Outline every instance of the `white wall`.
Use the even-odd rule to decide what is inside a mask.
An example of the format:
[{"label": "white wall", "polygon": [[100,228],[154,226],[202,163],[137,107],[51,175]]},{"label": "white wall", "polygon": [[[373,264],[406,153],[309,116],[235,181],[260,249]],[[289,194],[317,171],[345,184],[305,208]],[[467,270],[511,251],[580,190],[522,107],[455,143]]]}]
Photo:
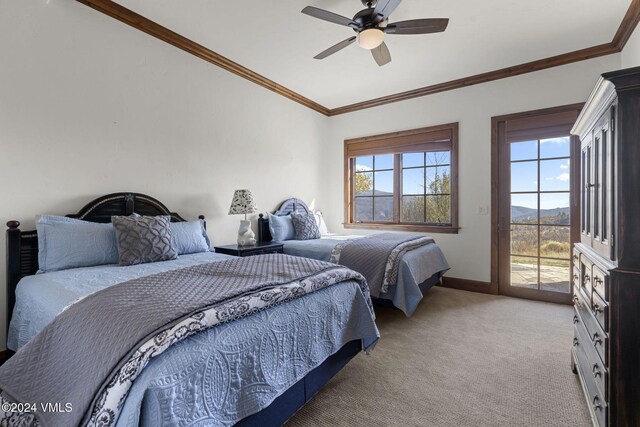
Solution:
[{"label": "white wall", "polygon": [[[153,195],[189,219],[205,214],[214,244],[234,243],[240,216],[227,216],[234,188],[251,188],[260,210],[272,210],[280,200],[296,195],[310,201],[319,194],[323,165],[318,162],[328,134],[326,117],[183,52],[72,0],[0,0],[0,183],[0,225],[13,218],[22,221],[25,229],[33,229],[36,214],[47,213],[62,214],[75,212],[96,196],[119,191],[134,191]],[[5,317],[5,235],[2,231],[0,239],[0,347],[4,347]]]},{"label": "white wall", "polygon": [[625,46],[621,54],[622,60],[622,68],[628,68],[638,66],[640,66],[640,24],[635,29],[632,35]]},{"label": "white wall", "polygon": [[[452,276],[489,281],[489,216],[476,215],[477,207],[490,205],[490,116],[584,101],[600,72],[621,68],[620,55],[616,55],[341,116],[330,119],[220,69],[77,3],[69,0],[0,0],[0,223],[19,218],[27,229],[33,228],[36,213],[64,214],[76,211],[92,198],[114,191],[133,191],[151,194],[189,219],[205,213],[214,244],[233,242],[240,218],[226,215],[234,188],[250,187],[261,210],[271,210],[282,199],[295,195],[310,202],[316,200],[334,231],[339,231],[342,220],[342,142],[346,138],[460,121],[460,235],[435,235],[453,266]],[[4,344],[5,264],[0,262],[0,349]],[[5,258],[4,233],[0,233],[0,261]],[[622,55],[629,56],[631,43]]]},{"label": "white wall", "polygon": [[490,281],[490,241],[491,215],[478,215],[478,207],[489,207],[491,199],[491,117],[501,115],[569,104],[586,101],[599,75],[603,72],[620,69],[620,54],[600,58],[488,83],[334,117],[330,122],[331,138],[326,145],[325,158],[327,183],[321,199],[333,201],[330,206],[323,205],[323,211],[330,229],[342,231],[343,213],[343,144],[344,139],[410,129],[459,121],[459,221],[461,229],[459,234],[432,234],[442,248],[452,267],[449,276],[482,281]]}]

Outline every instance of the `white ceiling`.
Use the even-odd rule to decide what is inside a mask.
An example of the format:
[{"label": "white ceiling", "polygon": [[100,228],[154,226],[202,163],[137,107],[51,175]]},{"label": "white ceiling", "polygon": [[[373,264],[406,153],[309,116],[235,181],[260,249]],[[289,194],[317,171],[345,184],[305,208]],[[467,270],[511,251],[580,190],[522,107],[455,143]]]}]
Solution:
[{"label": "white ceiling", "polygon": [[299,13],[305,6],[310,5],[350,17],[364,7],[359,0],[277,0],[273,1],[241,0],[115,0],[120,4],[290,89],[327,107],[332,108],[494,70],[610,42],[632,0],[403,0],[388,22],[421,18],[450,18],[449,26],[444,33],[421,35],[387,35],[386,42],[391,52],[393,62],[378,68],[369,52],[354,44],[323,60],[314,60],[313,56],[336,43],[354,35],[353,30]]}]

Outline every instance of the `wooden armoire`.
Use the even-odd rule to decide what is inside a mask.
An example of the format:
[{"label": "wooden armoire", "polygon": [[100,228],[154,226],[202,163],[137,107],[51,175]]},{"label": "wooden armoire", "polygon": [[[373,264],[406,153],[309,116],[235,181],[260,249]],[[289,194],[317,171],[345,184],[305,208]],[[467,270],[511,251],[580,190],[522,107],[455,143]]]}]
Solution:
[{"label": "wooden armoire", "polygon": [[579,375],[594,424],[598,426],[640,426],[640,67],[602,74],[572,130],[581,140],[580,172],[581,176],[580,207],[581,241],[575,245],[573,253],[574,309],[574,333],[572,353],[572,368]]}]

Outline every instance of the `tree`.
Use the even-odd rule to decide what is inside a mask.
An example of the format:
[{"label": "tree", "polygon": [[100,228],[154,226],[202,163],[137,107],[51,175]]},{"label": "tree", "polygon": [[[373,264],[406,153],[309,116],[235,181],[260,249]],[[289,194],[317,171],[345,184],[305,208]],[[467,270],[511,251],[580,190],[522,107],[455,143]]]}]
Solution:
[{"label": "tree", "polygon": [[373,179],[371,173],[355,173],[355,194],[362,194],[373,189]]},{"label": "tree", "polygon": [[[439,195],[437,196],[427,196],[426,203],[426,210],[427,222],[440,223],[449,223],[451,220],[451,209],[450,188],[450,176],[447,172],[440,175],[436,173],[435,178],[429,185],[429,193]],[[446,194],[441,196],[438,194]]]},{"label": "tree", "polygon": [[451,219],[450,176],[447,172],[440,174],[436,172],[434,179],[428,184],[428,188],[424,196],[404,196],[402,199],[402,207],[401,218],[402,222],[450,223]]}]

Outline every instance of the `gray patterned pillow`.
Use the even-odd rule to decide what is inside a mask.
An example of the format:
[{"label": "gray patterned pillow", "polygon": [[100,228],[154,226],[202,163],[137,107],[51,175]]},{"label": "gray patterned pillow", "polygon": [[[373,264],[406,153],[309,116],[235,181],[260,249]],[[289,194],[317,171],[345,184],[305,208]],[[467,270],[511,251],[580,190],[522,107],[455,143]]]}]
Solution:
[{"label": "gray patterned pillow", "polygon": [[297,240],[301,240],[320,239],[320,232],[313,213],[305,214],[297,213],[293,212],[291,216]]},{"label": "gray patterned pillow", "polygon": [[119,265],[131,265],[176,259],[178,255],[173,244],[169,216],[113,216],[111,220],[116,232],[117,245],[118,249]]}]

